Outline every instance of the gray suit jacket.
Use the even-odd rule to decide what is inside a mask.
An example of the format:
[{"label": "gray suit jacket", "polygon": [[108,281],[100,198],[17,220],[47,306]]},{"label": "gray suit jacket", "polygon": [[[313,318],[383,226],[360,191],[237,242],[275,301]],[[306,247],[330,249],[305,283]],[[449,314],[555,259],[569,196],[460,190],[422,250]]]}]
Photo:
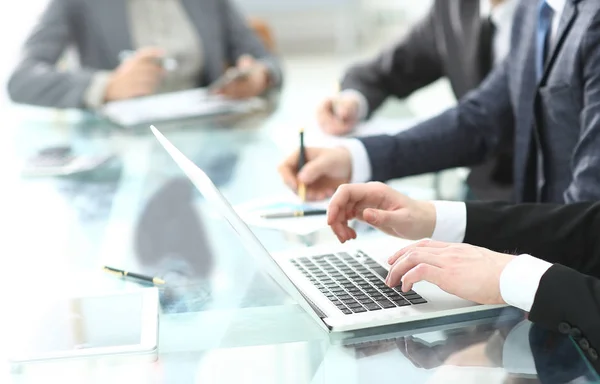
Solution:
[{"label": "gray suit jacket", "polygon": [[353,66],[347,71],[342,81],[342,89],[354,89],[361,92],[367,100],[370,114],[376,110],[390,96],[405,98],[415,91],[444,77],[448,77],[456,97],[460,98],[479,85],[488,73],[482,72],[479,64],[480,8],[480,0],[436,0],[427,16],[410,30],[408,35],[395,42],[373,58]]},{"label": "gray suit jacket", "polygon": [[[342,89],[354,89],[362,93],[367,100],[369,116],[390,96],[405,98],[415,91],[444,77],[448,78],[457,99],[461,98],[470,91],[478,87],[492,68],[482,68],[481,63],[480,41],[481,21],[479,0],[436,0],[427,16],[411,30],[409,34],[391,45],[374,58],[351,67],[344,76],[342,83]],[[485,163],[472,168],[468,183],[476,197],[483,199],[508,200],[512,197],[512,141],[513,133],[509,126],[504,133],[502,141],[497,150]]]},{"label": "gray suit jacket", "polygon": [[567,0],[554,46],[551,50],[543,78],[537,83],[535,70],[537,10],[538,1],[522,0],[517,9],[513,31],[511,53],[504,63],[491,74],[478,89],[462,99],[458,106],[410,130],[394,136],[381,136],[362,139],[371,160],[374,179],[383,180],[479,163],[490,153],[496,149],[503,127],[509,124],[515,128],[515,147],[514,170],[516,201],[571,202],[600,199],[600,44],[600,3],[596,0]]},{"label": "gray suit jacket", "polygon": [[[112,70],[119,65],[118,55],[121,51],[133,49],[129,30],[126,0],[52,0],[35,28],[25,43],[23,57],[9,80],[8,87],[9,94],[15,102],[62,108],[83,108],[84,94],[95,70]],[[259,39],[248,27],[244,19],[229,0],[181,0],[202,39],[205,60],[203,78],[198,79],[198,86],[205,86],[219,77],[224,71],[227,65],[233,63],[243,54],[250,54],[265,61],[273,71],[276,79],[281,79],[281,73],[276,60],[267,51]],[[81,65],[81,70],[65,72],[56,69],[56,63],[69,45],[75,45]]]}]

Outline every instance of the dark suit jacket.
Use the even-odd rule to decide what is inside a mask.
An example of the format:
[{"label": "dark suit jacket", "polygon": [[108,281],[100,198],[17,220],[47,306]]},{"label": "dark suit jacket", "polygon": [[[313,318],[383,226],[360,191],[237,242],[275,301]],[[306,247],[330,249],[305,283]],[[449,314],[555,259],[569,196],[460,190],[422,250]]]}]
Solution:
[{"label": "dark suit jacket", "polygon": [[[593,0],[567,0],[554,45],[549,53],[549,61],[541,82],[537,83],[535,67],[538,1],[521,0],[517,8],[513,30],[511,52],[503,64],[492,73],[477,90],[464,97],[456,108],[451,109],[411,130],[392,136],[375,136],[361,139],[370,155],[374,180],[384,180],[460,166],[478,164],[496,150],[502,132],[507,124],[514,127],[515,135],[514,180],[517,201],[573,202],[600,198],[600,119],[600,47],[597,43],[600,38],[600,2]],[[540,172],[525,174],[528,164],[539,157]]]},{"label": "dark suit jacket", "polygon": [[[61,108],[84,108],[84,94],[96,70],[114,70],[119,64],[118,56],[121,51],[134,49],[130,34],[126,0],[52,0],[26,42],[23,51],[23,56],[8,83],[9,94],[14,102]],[[205,86],[218,78],[226,68],[227,64],[235,63],[241,55],[248,54],[261,59],[275,72],[275,78],[280,80],[281,76],[277,61],[267,51],[259,39],[249,28],[245,20],[229,0],[181,0],[202,41],[204,56],[203,78],[198,79],[198,86]],[[66,49],[71,45],[75,46],[82,69],[67,72],[58,70],[55,65]]]},{"label": "dark suit jacket", "polygon": [[529,318],[532,321],[545,328],[571,335],[597,370],[600,371],[600,293],[600,203],[580,203],[563,206],[557,205],[539,205],[533,204],[512,206],[500,203],[467,203],[467,228],[464,242],[498,251],[518,254],[527,253],[555,264],[542,277]]},{"label": "dark suit jacket", "polygon": [[[480,43],[481,21],[479,0],[436,0],[428,15],[410,31],[408,35],[393,43],[374,58],[351,67],[344,76],[341,89],[354,89],[364,95],[367,101],[369,117],[390,96],[405,98],[415,91],[444,77],[448,78],[457,99],[461,98],[470,91],[478,87],[491,69],[481,67],[482,55]],[[481,165],[473,167],[468,182],[476,197],[481,199],[508,200],[512,199],[512,173],[513,131],[509,125],[503,135],[503,141],[493,157]]]}]

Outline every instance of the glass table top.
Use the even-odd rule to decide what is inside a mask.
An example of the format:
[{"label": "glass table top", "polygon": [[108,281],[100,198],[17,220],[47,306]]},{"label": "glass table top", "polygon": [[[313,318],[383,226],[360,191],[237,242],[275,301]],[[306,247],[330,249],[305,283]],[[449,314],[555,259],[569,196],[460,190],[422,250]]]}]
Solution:
[{"label": "glass table top", "polygon": [[[19,318],[13,309],[25,304],[34,306],[55,295],[136,290],[141,284],[101,272],[103,264],[166,279],[167,285],[160,288],[159,359],[150,362],[131,359],[64,361],[27,366],[16,371],[3,359],[0,383],[45,383],[48,377],[62,383],[254,383],[447,383],[595,382],[599,379],[569,338],[534,327],[522,312],[512,309],[498,310],[474,317],[461,317],[330,335],[324,332],[255,262],[230,226],[198,192],[147,129],[124,130],[87,114],[16,107],[7,110],[1,150],[3,185],[2,213],[0,220],[5,238],[0,244],[3,256],[3,318]],[[214,118],[157,125],[169,140],[206,172],[233,205],[287,192],[277,176],[276,165],[285,153],[279,140],[297,140],[297,131],[288,125],[291,119],[279,111],[241,118]],[[114,160],[99,169],[77,176],[57,178],[24,178],[18,170],[25,159],[43,147],[68,144],[79,154],[115,154]],[[252,230],[270,252],[335,241],[327,229],[304,237],[263,229]],[[5,357],[11,347],[5,343],[0,348],[0,357]],[[48,333],[72,332],[67,324]],[[365,228],[360,234],[364,236],[382,236]],[[0,336],[11,332],[10,328],[1,327]],[[119,314],[107,313],[104,322]]]}]

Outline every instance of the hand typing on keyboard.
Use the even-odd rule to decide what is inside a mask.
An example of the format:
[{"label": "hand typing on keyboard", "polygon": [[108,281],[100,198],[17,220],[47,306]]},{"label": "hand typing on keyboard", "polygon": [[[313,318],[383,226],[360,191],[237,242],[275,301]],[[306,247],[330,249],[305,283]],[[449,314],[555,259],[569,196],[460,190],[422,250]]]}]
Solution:
[{"label": "hand typing on keyboard", "polygon": [[390,287],[402,286],[403,292],[412,289],[413,285],[420,281],[426,281],[436,285],[447,292],[468,300],[483,304],[506,304],[500,292],[500,277],[504,269],[516,256],[494,252],[486,249],[466,244],[453,244],[430,240],[424,240],[407,247],[398,252],[387,261],[392,266],[386,280],[386,285]]},{"label": "hand typing on keyboard", "polygon": [[435,228],[436,216],[435,206],[430,202],[414,200],[381,183],[369,183],[363,184],[341,185],[332,198],[328,210],[327,222],[329,224],[341,243],[356,238],[356,233],[348,224],[349,220],[356,219],[365,222],[390,235],[415,240],[431,237]]}]

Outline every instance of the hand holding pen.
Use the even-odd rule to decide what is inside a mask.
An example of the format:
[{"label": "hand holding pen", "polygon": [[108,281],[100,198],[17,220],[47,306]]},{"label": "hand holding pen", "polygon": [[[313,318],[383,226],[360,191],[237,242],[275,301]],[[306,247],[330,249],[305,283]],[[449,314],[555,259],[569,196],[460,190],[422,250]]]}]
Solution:
[{"label": "hand holding pen", "polygon": [[245,99],[261,95],[267,90],[270,84],[270,73],[266,65],[259,61],[248,55],[243,55],[239,59],[235,68],[230,68],[224,75],[209,86],[209,92],[219,95],[234,99]]},{"label": "hand holding pen", "polygon": [[352,159],[350,151],[344,147],[324,148],[304,147],[304,132],[300,132],[300,148],[286,158],[278,169],[280,175],[289,188],[296,192],[301,199],[309,201],[318,201],[331,197],[340,185],[350,182],[352,173]]},{"label": "hand holding pen", "polygon": [[142,96],[146,96],[154,94],[164,75],[165,71],[161,63],[164,56],[164,51],[158,48],[149,47],[138,50],[132,53],[127,57],[121,57],[122,62],[110,75],[108,84],[104,98],[104,101],[112,101],[123,100]]}]

